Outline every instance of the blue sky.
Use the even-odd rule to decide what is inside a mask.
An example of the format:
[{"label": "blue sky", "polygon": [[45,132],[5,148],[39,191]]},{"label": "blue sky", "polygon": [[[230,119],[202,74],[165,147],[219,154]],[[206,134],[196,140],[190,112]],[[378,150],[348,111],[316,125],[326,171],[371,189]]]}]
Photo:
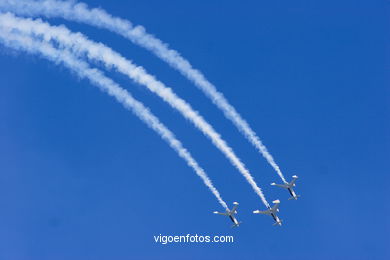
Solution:
[{"label": "blue sky", "polygon": [[[180,52],[208,77],[248,121],[272,153],[288,179],[294,174],[298,174],[297,192],[303,196],[297,201],[287,201],[288,193],[272,187],[268,184],[279,180],[273,170],[200,91],[178,73],[148,52],[109,32],[59,19],[51,19],[50,23],[66,25],[110,46],[146,69],[172,88],[202,114],[224,137],[251,171],[269,201],[280,198],[281,202],[280,216],[284,221],[283,227],[273,227],[271,218],[252,214],[253,209],[263,209],[263,205],[247,183],[214,146],[176,112],[142,87],[114,73],[107,73],[151,109],[177,136],[205,169],[229,205],[234,201],[240,202],[238,218],[244,223],[238,229],[231,229],[229,219],[211,213],[222,208],[190,168],[152,131],[115,101],[84,80],[80,80],[65,69],[38,58],[1,48],[0,65],[0,222],[0,259],[223,259],[389,259],[390,206],[386,189],[389,185],[389,135],[388,18],[384,3],[377,1],[248,1],[243,4],[233,1],[119,1],[85,1],[91,6],[101,6],[109,12],[139,24]],[[176,244],[162,245],[154,242],[153,236],[160,235],[234,235],[235,242],[231,244]]]}]

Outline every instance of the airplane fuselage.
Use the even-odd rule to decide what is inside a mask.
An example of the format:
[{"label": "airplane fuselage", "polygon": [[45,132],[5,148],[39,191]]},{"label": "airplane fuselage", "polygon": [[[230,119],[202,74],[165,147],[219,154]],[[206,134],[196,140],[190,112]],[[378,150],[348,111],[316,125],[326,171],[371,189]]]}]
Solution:
[{"label": "airplane fuselage", "polygon": [[234,225],[238,226],[239,224],[237,220],[234,216],[230,215],[229,216],[229,217],[234,224]]},{"label": "airplane fuselage", "polygon": [[281,222],[278,216],[277,216],[273,213],[271,213],[272,218],[275,220],[275,224],[281,225]]},{"label": "airplane fuselage", "polygon": [[288,190],[290,194],[292,197],[293,198],[296,200],[297,200],[297,196],[292,188],[288,188]]}]

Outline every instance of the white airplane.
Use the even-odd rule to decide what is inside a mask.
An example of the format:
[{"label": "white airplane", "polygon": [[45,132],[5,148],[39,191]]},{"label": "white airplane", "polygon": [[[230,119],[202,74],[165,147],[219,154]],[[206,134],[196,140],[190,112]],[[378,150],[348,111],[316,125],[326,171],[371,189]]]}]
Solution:
[{"label": "white airplane", "polygon": [[239,204],[238,202],[233,202],[234,205],[232,209],[230,210],[225,210],[227,211],[223,213],[216,211],[212,212],[215,214],[219,214],[222,215],[229,216],[230,220],[234,223],[232,226],[233,227],[237,227],[243,222],[238,222],[234,215],[237,214],[237,208]]},{"label": "white airplane", "polygon": [[291,177],[293,178],[292,181],[290,183],[282,184],[271,183],[272,186],[277,186],[288,190],[292,197],[289,198],[289,200],[293,199],[297,200],[300,195],[296,195],[296,194],[293,189],[294,186],[295,188],[295,182],[298,178],[299,177],[295,175]]},{"label": "white airplane", "polygon": [[281,226],[282,224],[282,220],[275,214],[280,211],[279,210],[278,208],[280,203],[279,199],[272,202],[275,204],[272,208],[270,207],[268,207],[268,210],[264,211],[256,210],[252,212],[255,214],[263,214],[272,216],[272,217],[275,221],[276,222],[272,225],[277,225]]}]

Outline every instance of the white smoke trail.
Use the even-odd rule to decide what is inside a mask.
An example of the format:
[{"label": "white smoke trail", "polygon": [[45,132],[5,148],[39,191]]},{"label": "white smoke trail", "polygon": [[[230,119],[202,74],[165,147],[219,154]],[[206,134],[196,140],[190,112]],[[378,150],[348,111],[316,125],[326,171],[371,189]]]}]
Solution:
[{"label": "white smoke trail", "polygon": [[198,164],[187,149],[184,148],[182,144],[167,127],[160,122],[158,118],[151,113],[143,104],[132,97],[130,93],[108,78],[99,70],[91,68],[87,63],[74,57],[73,54],[66,50],[59,50],[55,48],[51,44],[36,40],[27,36],[16,32],[10,28],[3,27],[0,23],[0,42],[6,46],[13,49],[20,50],[33,54],[39,54],[45,58],[58,64],[62,64],[73,72],[74,72],[82,78],[86,78],[93,84],[114,98],[126,108],[130,110],[152,129],[160,135],[162,139],[166,141],[172,149],[176,151],[180,157],[186,161],[187,165],[193,169],[215,196],[220,204],[226,209],[228,208],[225,202],[222,198],[218,190],[215,188],[205,172]]},{"label": "white smoke trail", "polygon": [[287,183],[279,167],[270,153],[255,132],[228,101],[204,75],[198,70],[192,67],[190,63],[176,51],[168,47],[168,45],[152,35],[147,33],[143,26],[135,26],[129,21],[108,14],[105,10],[98,8],[89,9],[86,4],[72,1],[40,0],[42,1],[14,0],[3,0],[0,4],[1,10],[11,11],[20,15],[55,17],[61,17],[65,19],[79,22],[106,29],[116,33],[130,40],[134,43],[150,51],[173,67],[190,80],[208,96],[217,107],[224,112],[225,117],[232,121],[233,123],[246,138],[262,155],[273,168],[282,180]]},{"label": "white smoke trail", "polygon": [[109,68],[113,67],[138,83],[144,85],[151,91],[157,94],[165,101],[180,112],[183,116],[189,120],[210,139],[215,146],[222,152],[247,180],[266,206],[268,205],[264,195],[245,166],[228,145],[206,120],[190,107],[190,105],[180,98],[169,88],[149,74],[141,67],[135,65],[131,62],[109,48],[102,44],[94,42],[88,39],[80,33],[73,33],[64,26],[52,26],[39,20],[35,20],[19,18],[11,14],[0,14],[0,24],[5,27],[11,28],[37,37],[38,36],[44,40],[49,42],[54,39],[60,43],[60,46],[68,48],[82,56],[86,53],[88,58],[102,62]]}]

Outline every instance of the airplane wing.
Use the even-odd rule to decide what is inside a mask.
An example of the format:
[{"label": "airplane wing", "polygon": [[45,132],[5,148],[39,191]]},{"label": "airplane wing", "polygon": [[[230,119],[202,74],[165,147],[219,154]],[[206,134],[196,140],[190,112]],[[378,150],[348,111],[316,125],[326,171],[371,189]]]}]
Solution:
[{"label": "airplane wing", "polygon": [[215,211],[212,213],[217,214],[223,215],[227,216],[229,214],[227,213],[223,213]]},{"label": "airplane wing", "polygon": [[274,213],[278,211],[278,208],[280,203],[275,203],[273,207],[272,207],[270,211],[274,212]]},{"label": "airplane wing", "polygon": [[263,211],[257,210],[253,211],[254,214],[264,214],[269,215],[270,214],[270,210]]},{"label": "airplane wing", "polygon": [[297,176],[295,176],[289,184],[290,186],[294,186],[293,185],[296,181],[297,180]]},{"label": "airplane wing", "polygon": [[[270,185],[275,186],[287,189],[288,187],[288,186],[284,184],[279,184],[273,183]],[[294,178],[293,182],[295,180]]]},{"label": "airplane wing", "polygon": [[236,212],[238,205],[239,204],[235,204],[231,211],[233,214]]}]

